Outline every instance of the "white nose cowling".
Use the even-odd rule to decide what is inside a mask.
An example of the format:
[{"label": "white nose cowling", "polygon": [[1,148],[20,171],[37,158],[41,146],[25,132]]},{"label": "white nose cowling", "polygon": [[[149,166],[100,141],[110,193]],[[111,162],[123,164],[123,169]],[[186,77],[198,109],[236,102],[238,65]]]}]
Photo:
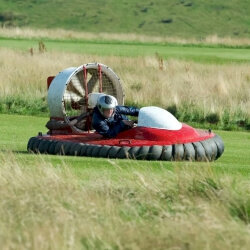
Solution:
[{"label": "white nose cowling", "polygon": [[180,130],[182,127],[182,123],[181,123],[169,112],[161,108],[152,106],[148,106],[150,107],[144,107],[140,109],[138,120],[138,126],[162,129],[171,130]]}]

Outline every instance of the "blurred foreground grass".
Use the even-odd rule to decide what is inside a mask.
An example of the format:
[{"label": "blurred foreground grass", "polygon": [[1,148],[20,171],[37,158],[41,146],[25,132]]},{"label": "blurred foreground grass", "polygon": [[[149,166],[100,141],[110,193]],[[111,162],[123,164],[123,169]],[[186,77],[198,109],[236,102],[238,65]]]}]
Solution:
[{"label": "blurred foreground grass", "polygon": [[26,147],[29,137],[36,135],[38,131],[47,132],[44,128],[47,118],[10,115],[0,115],[1,122],[0,127],[1,134],[0,147],[0,242],[2,249],[138,249],[164,249],[168,248],[181,249],[247,249],[250,243],[250,183],[249,179],[250,169],[250,134],[245,132],[234,132],[216,131],[223,139],[225,143],[225,152],[219,160],[213,163],[185,162],[157,162],[126,160],[121,160],[81,157],[68,157],[27,154]]}]

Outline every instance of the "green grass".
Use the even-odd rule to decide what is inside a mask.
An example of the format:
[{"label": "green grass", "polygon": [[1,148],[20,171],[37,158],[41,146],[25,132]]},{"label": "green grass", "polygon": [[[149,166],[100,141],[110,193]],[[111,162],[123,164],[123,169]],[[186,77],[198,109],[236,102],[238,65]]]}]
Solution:
[{"label": "green grass", "polygon": [[48,116],[49,114],[48,105],[45,97],[37,98],[26,97],[20,95],[16,96],[7,96],[0,98],[0,113],[11,114],[31,115]]},{"label": "green grass", "polygon": [[[2,134],[1,139],[0,150],[9,151],[14,151],[21,158],[31,163],[40,159],[36,155],[28,154],[26,149],[27,143],[30,137],[35,136],[40,132],[46,133],[47,131],[45,125],[49,118],[39,117],[8,115],[0,115],[1,120],[0,129]],[[208,164],[217,172],[222,173],[241,174],[246,176],[250,176],[250,133],[246,132],[238,132],[216,131],[223,139],[225,143],[225,151],[221,158],[215,162]],[[97,170],[102,169],[106,169],[106,167],[111,167],[111,171],[113,171],[113,163],[122,167],[135,168],[140,170],[144,167],[152,167],[155,171],[159,167],[173,168],[175,166],[206,166],[208,163],[187,163],[161,162],[157,162],[125,160],[118,160],[98,159],[86,157],[74,157],[52,156],[44,156],[45,160],[51,162],[55,165],[63,161],[72,166],[78,168],[87,169],[92,168]]]},{"label": "green grass", "polygon": [[[195,126],[198,128],[228,130],[236,130],[240,131],[245,130],[250,130],[250,121],[248,117],[239,111],[234,113],[230,113],[226,108],[221,116],[216,113],[211,112],[205,116],[203,110],[189,104],[185,104],[177,108],[175,104],[164,108],[174,115],[177,119]],[[45,97],[39,97],[34,98],[30,96],[24,96],[20,95],[14,96],[7,96],[0,98],[0,113],[5,114],[32,115],[39,116],[48,117],[49,115],[48,105]],[[131,106],[135,106],[139,108],[148,105],[146,104],[130,102],[129,99],[124,105]],[[161,104],[156,102],[152,104],[159,107]]]},{"label": "green grass", "polygon": [[26,150],[27,140],[39,131],[46,132],[44,128],[47,118],[26,116],[8,115],[0,115],[1,122],[0,159],[1,164],[0,173],[0,218],[1,246],[5,249],[11,248],[26,249],[69,249],[69,245],[73,249],[161,249],[177,247],[181,249],[203,249],[207,247],[213,249],[245,249],[249,244],[249,232],[250,200],[249,192],[250,160],[250,134],[245,132],[236,132],[216,131],[224,140],[226,149],[222,157],[213,163],[187,162],[168,162],[121,160],[84,157],[70,157],[28,154]]},{"label": "green grass", "polygon": [[61,28],[66,29],[96,32],[127,33],[134,33],[165,36],[193,37],[202,38],[212,34],[217,34],[220,36],[243,37],[250,37],[250,33],[249,26],[250,22],[249,15],[250,9],[248,0],[240,1],[225,1],[219,0],[215,1],[195,0],[170,0],[172,1],[159,0],[156,2],[149,0],[144,1],[134,0],[119,1],[113,0],[106,1],[102,0],[90,1],[85,1],[76,0],[68,1],[62,0],[48,1],[50,0],[36,1],[32,0],[22,1],[17,0],[13,1],[1,0],[0,5],[1,23],[7,25],[29,26],[35,28]]},{"label": "green grass", "polygon": [[[216,46],[212,47],[190,46],[175,45],[171,44],[151,43],[123,43],[112,41],[84,41],[54,40],[47,39],[44,43],[48,51],[52,51],[71,52],[79,54],[84,54],[104,56],[138,57],[155,56],[157,54],[164,59],[177,58],[175,59],[190,60],[205,63],[217,63],[240,62],[250,62],[250,48],[239,48],[235,47],[229,48]],[[31,48],[38,48],[38,44],[39,40],[2,38],[0,41],[0,47],[4,47],[13,49],[17,49],[27,51]]]},{"label": "green grass", "polygon": [[121,160],[84,157],[68,157],[49,155],[36,155],[27,153],[26,148],[28,139],[39,131],[46,132],[44,125],[48,118],[27,116],[7,115],[0,115],[1,122],[0,127],[1,134],[0,145],[0,178],[1,182],[0,189],[0,241],[3,249],[97,249],[164,249],[168,248],[193,249],[246,249],[249,244],[250,202],[249,187],[250,165],[250,134],[245,132],[236,132],[216,131],[224,139],[226,152],[214,163],[186,162],[168,162]]},{"label": "green grass", "polygon": [[[250,132],[214,131],[222,137],[225,144],[225,153],[216,161],[211,163],[189,162],[173,162],[141,161],[29,154],[26,149],[29,138],[36,135],[39,131],[46,133],[47,117],[0,114],[0,219],[0,245],[4,249],[166,249],[247,249],[250,244],[249,232],[250,205],[249,181],[250,171]],[[249,20],[250,4],[246,1],[201,1],[195,0],[163,1],[119,1],[111,0],[88,1],[72,0],[14,1],[0,0],[0,24],[8,26],[29,26],[35,28],[59,28],[91,32],[132,33],[165,36],[203,39],[208,35],[229,36],[235,38],[250,37]],[[69,41],[44,39],[45,46],[50,51],[72,52],[87,55],[112,55],[124,57],[153,56],[157,53],[163,59],[174,58],[214,64],[236,62],[250,63],[249,47],[235,47],[196,45],[183,46],[174,44],[121,42],[109,41]],[[47,112],[43,98],[34,109],[32,100],[24,102],[20,97],[14,104],[12,100],[1,100],[2,111],[11,108],[11,112],[34,114]],[[38,39],[8,39],[1,37],[0,46],[26,51],[31,48],[38,48]],[[32,108],[31,113],[25,111],[26,106]]]}]

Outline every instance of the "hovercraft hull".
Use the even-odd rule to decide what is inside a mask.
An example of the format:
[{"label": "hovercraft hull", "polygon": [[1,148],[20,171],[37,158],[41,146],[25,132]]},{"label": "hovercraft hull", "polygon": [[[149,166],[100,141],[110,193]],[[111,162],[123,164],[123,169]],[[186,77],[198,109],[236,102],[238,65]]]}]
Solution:
[{"label": "hovercraft hull", "polygon": [[137,127],[120,133],[117,137],[110,139],[106,139],[96,133],[87,133],[64,135],[60,134],[48,135],[44,135],[30,138],[27,147],[28,151],[38,153],[57,154],[81,156],[112,158],[125,158],[150,160],[177,161],[189,160],[194,161],[213,161],[219,158],[222,154],[224,150],[224,144],[221,138],[217,135],[209,131],[195,129],[183,123],[181,130],[168,130],[143,127]]}]

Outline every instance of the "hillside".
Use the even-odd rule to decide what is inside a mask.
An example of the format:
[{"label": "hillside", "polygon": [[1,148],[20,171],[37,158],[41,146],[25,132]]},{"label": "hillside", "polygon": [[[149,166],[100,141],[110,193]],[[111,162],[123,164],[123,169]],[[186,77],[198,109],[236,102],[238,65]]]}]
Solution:
[{"label": "hillside", "polygon": [[93,0],[89,1],[83,0],[73,0],[69,1],[63,0],[15,0],[11,1],[5,0],[0,0],[0,25],[5,27],[12,26],[25,26],[35,28],[59,28],[71,30],[90,32],[127,33],[131,33],[188,38],[192,37],[202,39],[210,35],[216,34],[222,37],[250,37],[250,6],[248,0],[233,0],[229,1],[217,0],[205,1],[207,0],[160,0],[156,1],[148,0],[141,1],[137,0]]}]

